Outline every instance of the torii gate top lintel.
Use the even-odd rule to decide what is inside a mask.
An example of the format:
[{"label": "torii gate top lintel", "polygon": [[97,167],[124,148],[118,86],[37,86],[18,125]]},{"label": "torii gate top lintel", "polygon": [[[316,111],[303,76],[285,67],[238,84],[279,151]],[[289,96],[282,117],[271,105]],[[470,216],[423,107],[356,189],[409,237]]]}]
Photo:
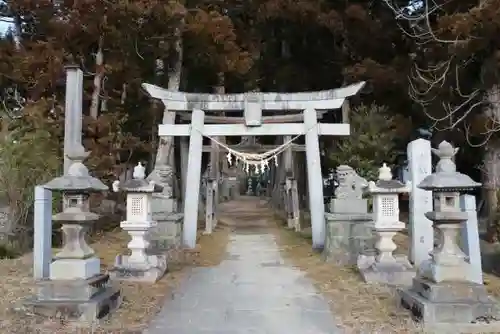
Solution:
[{"label": "torii gate top lintel", "polygon": [[178,111],[189,111],[195,109],[219,111],[232,111],[245,110],[245,103],[259,103],[262,110],[302,110],[311,108],[317,110],[328,110],[340,108],[346,98],[357,94],[364,87],[365,81],[342,87],[342,88],[320,91],[291,93],[261,92],[251,92],[236,94],[222,94],[190,93],[173,91],[150,84],[146,83],[142,84],[143,89],[152,97],[161,100],[169,110]]}]

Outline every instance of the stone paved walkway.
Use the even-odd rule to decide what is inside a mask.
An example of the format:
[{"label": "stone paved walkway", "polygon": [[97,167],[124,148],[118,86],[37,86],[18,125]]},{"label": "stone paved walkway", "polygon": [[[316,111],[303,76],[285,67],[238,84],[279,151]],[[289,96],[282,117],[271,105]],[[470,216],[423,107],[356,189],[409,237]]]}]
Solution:
[{"label": "stone paved walkway", "polygon": [[222,219],[234,227],[227,250],[227,259],[215,267],[194,268],[185,282],[175,294],[173,300],[167,300],[163,308],[144,333],[151,334],[251,334],[336,334],[342,332],[336,326],[327,303],[301,271],[285,263],[281,255],[273,235],[266,228],[273,215],[256,199],[244,198],[240,201],[225,204]]}]

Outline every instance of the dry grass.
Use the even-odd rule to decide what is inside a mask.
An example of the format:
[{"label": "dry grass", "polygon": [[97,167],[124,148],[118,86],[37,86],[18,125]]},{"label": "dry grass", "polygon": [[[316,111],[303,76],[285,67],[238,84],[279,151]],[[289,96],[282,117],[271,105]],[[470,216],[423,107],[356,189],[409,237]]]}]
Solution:
[{"label": "dry grass", "polygon": [[186,250],[184,255],[189,258],[189,262],[191,266],[202,267],[209,267],[217,265],[226,258],[226,246],[229,240],[229,236],[231,229],[224,221],[220,220],[212,235],[204,235],[199,230],[197,245],[194,250]]},{"label": "dry grass", "polygon": [[[169,272],[155,284],[122,282],[117,283],[122,289],[123,302],[120,308],[107,320],[95,328],[78,328],[71,324],[25,315],[20,307],[23,299],[34,294],[34,283],[32,277],[32,254],[26,255],[18,259],[8,260],[0,260],[0,293],[3,297],[0,302],[0,333],[7,333],[128,333],[140,333],[159,310],[166,300],[171,297],[173,291],[184,278],[190,267],[203,266],[211,266],[219,263],[224,257],[229,231],[227,227],[222,226],[210,236],[200,236],[195,250],[180,251],[176,254],[170,254],[172,259],[169,263]],[[125,252],[129,238],[127,234],[119,229],[106,233],[91,246],[101,258],[103,272],[112,265],[116,255]]]},{"label": "dry grass", "polygon": [[[292,264],[303,270],[315,281],[316,285],[329,301],[333,313],[347,333],[424,333],[423,329],[413,322],[408,311],[398,307],[395,298],[395,291],[387,286],[367,284],[363,283],[355,268],[341,267],[330,263],[326,263],[321,259],[321,255],[311,250],[311,232],[308,226],[300,234],[279,227],[275,232],[286,257]],[[500,275],[484,273],[484,283],[490,295],[500,300]],[[410,241],[408,235],[399,232],[393,239],[399,248],[394,253],[401,254],[409,254]],[[494,333],[491,331],[478,331],[474,333]],[[454,331],[461,333],[471,333],[471,331]],[[492,246],[482,245],[482,248],[492,248]],[[309,226],[307,219],[304,225]]]},{"label": "dry grass", "polygon": [[486,287],[490,295],[500,300],[500,275],[498,261],[500,257],[500,246],[497,244],[492,244],[482,240],[481,243],[481,251],[483,263],[483,270],[489,271],[487,273],[483,273],[483,280]]},{"label": "dry grass", "polygon": [[307,233],[299,234],[278,227],[274,232],[287,260],[297,267],[306,272],[329,302],[333,314],[345,333],[420,333],[420,329],[412,320],[409,313],[405,310],[398,308],[395,296],[395,291],[387,286],[367,284],[364,283],[354,268],[337,266],[323,261],[319,253],[312,251],[310,240]]}]

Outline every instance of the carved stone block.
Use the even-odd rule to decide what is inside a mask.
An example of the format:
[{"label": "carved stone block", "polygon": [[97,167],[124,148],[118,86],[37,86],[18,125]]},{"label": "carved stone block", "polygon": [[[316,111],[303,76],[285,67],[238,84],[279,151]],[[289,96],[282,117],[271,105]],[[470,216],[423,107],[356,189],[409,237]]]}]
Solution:
[{"label": "carved stone block", "polygon": [[323,257],[325,261],[332,262],[341,265],[356,265],[360,255],[364,255],[369,256],[374,255],[375,250],[374,245],[374,239],[372,229],[372,214],[332,214],[326,213],[326,233],[325,246],[323,252]]}]

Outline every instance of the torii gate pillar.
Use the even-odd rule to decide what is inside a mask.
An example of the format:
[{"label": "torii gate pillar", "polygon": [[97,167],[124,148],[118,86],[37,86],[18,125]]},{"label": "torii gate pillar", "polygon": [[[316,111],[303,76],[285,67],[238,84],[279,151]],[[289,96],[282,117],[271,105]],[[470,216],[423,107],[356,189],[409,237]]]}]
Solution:
[{"label": "torii gate pillar", "polygon": [[305,136],[308,186],[308,192],[309,204],[312,232],[313,248],[318,249],[322,249],[324,245],[326,225],[325,227],[323,192],[323,184],[321,166],[317,121],[316,111],[313,109],[306,109],[304,112],[304,123],[306,130]]},{"label": "torii gate pillar", "polygon": [[193,109],[192,118],[189,145],[189,151],[187,167],[186,184],[184,191],[184,215],[183,234],[182,236],[184,245],[190,248],[195,248],[196,244],[198,213],[198,208],[200,196],[201,167],[202,163],[203,136],[200,130],[203,129],[204,119],[204,112],[199,109]]}]

